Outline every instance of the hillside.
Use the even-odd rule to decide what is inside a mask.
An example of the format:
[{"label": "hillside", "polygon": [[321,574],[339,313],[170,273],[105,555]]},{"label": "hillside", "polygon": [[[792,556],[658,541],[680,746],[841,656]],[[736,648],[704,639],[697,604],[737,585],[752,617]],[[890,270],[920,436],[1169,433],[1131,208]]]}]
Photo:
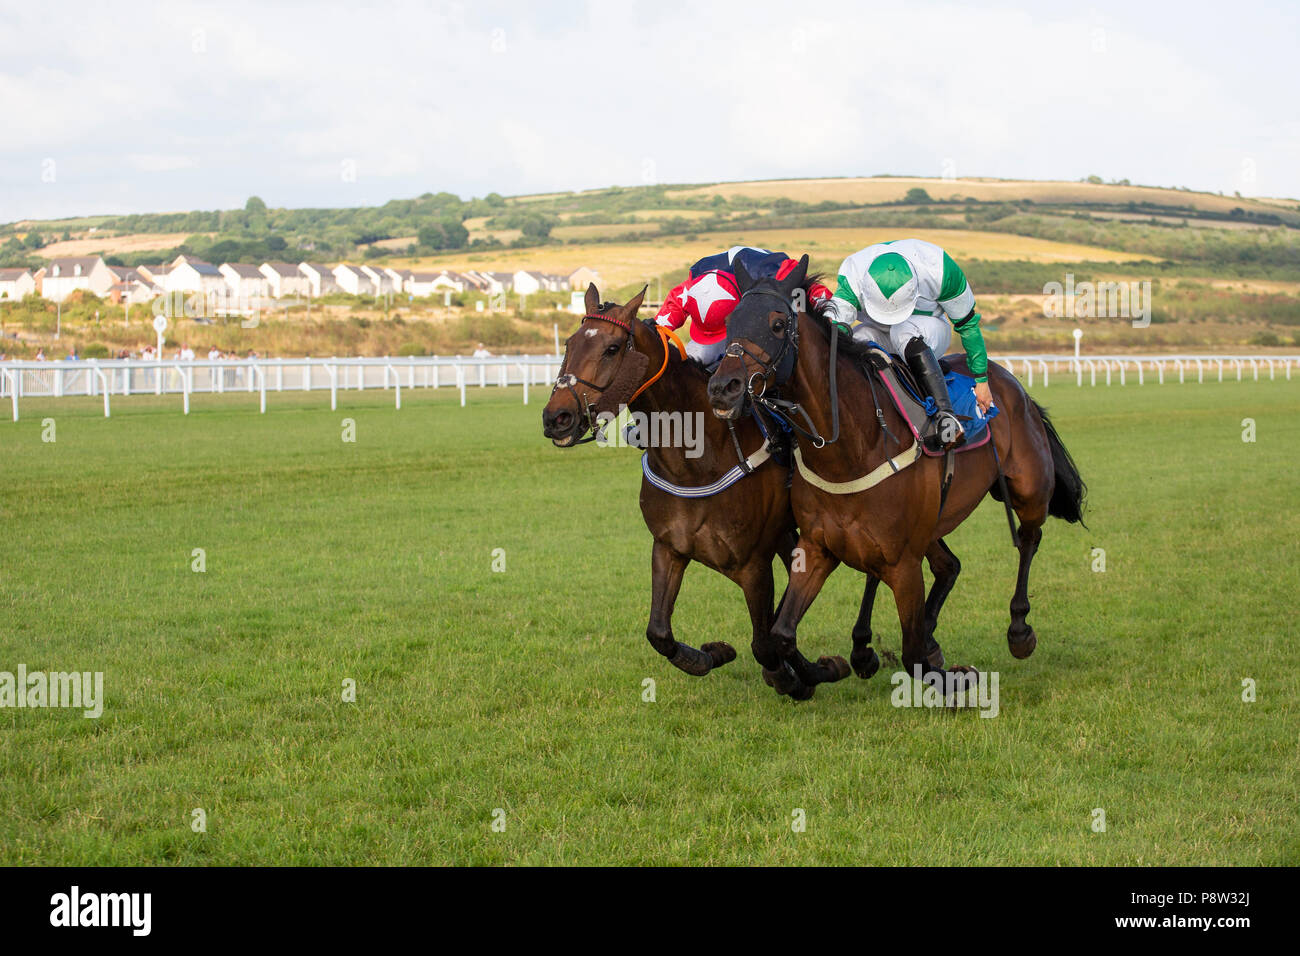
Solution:
[{"label": "hillside", "polygon": [[[814,269],[832,273],[846,254],[882,238],[913,234],[940,243],[965,265],[980,298],[993,348],[1066,350],[1073,323],[1043,318],[1043,287],[1071,275],[1080,280],[1152,281],[1152,326],[1138,334],[1125,322],[1094,318],[1089,341],[1111,349],[1294,347],[1300,344],[1300,203],[1289,199],[1253,199],[1125,183],[878,177],[657,185],[465,200],[444,192],[362,208],[276,209],[253,197],[243,209],[96,217],[0,225],[0,265],[37,267],[52,256],[104,254],[115,266],[160,262],[185,252],[215,263],[297,260],[370,262],[401,267],[512,272],[523,269],[565,274],[584,264],[600,272],[604,293],[623,297],[646,282],[656,300],[701,256],[732,245],[751,244],[811,255]],[[193,337],[234,349],[382,353],[395,349],[457,351],[480,339],[497,348],[545,348],[563,296],[511,304],[506,314],[483,315],[472,296],[459,296],[448,310],[438,302],[399,301],[388,311],[371,301],[321,302],[309,328],[295,312],[282,313],[258,329],[193,329]],[[27,354],[55,323],[50,310],[5,305],[0,321],[21,332],[9,351]],[[136,308],[139,320],[112,332],[80,328],[75,307],[64,316],[65,333],[114,346],[145,339],[145,308]],[[98,302],[85,302],[86,316],[106,311]]]}]

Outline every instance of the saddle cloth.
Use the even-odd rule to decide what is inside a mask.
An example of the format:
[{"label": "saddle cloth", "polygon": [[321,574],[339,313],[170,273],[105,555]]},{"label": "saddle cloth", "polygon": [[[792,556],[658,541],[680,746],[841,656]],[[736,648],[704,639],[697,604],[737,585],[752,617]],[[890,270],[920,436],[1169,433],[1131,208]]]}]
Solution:
[{"label": "saddle cloth", "polygon": [[[879,379],[926,455],[936,457],[943,455],[937,424],[931,416],[935,409],[932,399],[924,398],[904,360],[872,344],[862,359],[879,373]],[[945,380],[953,410],[961,421],[966,435],[966,442],[955,450],[957,454],[982,446],[989,440],[988,422],[999,412],[995,405],[986,417],[981,415],[973,391],[975,382],[972,376],[955,371],[947,359],[940,359],[939,364]]]}]

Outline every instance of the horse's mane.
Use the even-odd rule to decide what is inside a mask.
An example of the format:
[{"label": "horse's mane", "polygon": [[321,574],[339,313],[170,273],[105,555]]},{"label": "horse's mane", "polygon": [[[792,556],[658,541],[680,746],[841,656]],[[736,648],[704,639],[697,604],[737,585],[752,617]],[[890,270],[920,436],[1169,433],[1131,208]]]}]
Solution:
[{"label": "horse's mane", "polygon": [[[807,314],[829,343],[831,331],[831,323],[828,317],[829,302],[815,303]],[[864,357],[871,349],[870,345],[856,340],[850,335],[840,334],[838,348],[840,352],[852,358]],[[808,276],[803,287],[807,296],[806,301],[812,302],[810,287],[823,279],[821,273]]]}]

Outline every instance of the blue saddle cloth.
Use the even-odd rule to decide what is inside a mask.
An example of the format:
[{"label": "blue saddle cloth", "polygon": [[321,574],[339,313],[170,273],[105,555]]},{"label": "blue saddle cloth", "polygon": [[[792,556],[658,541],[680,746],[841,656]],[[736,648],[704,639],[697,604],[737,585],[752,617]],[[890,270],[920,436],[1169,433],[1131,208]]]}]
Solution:
[{"label": "blue saddle cloth", "polygon": [[[987,416],[981,416],[974,394],[975,381],[973,377],[945,367],[944,377],[953,411],[961,419],[966,436],[964,447],[976,446],[983,438],[989,422],[1000,412],[996,406],[991,408]],[[905,378],[899,375],[899,381],[913,399],[924,406],[927,414],[932,415],[937,410],[932,399],[918,395]],[[895,359],[901,366],[901,360]]]}]

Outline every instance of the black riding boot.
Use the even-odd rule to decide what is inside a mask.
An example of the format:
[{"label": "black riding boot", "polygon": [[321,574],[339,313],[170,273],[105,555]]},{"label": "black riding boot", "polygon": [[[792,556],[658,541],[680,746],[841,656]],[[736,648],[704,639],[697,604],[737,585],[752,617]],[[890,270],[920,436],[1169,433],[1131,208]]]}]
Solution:
[{"label": "black riding boot", "polygon": [[937,411],[934,417],[937,423],[939,438],[944,450],[960,446],[965,440],[964,429],[953,411],[942,372],[932,351],[921,338],[913,338],[907,344],[904,355],[910,369],[918,384],[935,403]]}]

